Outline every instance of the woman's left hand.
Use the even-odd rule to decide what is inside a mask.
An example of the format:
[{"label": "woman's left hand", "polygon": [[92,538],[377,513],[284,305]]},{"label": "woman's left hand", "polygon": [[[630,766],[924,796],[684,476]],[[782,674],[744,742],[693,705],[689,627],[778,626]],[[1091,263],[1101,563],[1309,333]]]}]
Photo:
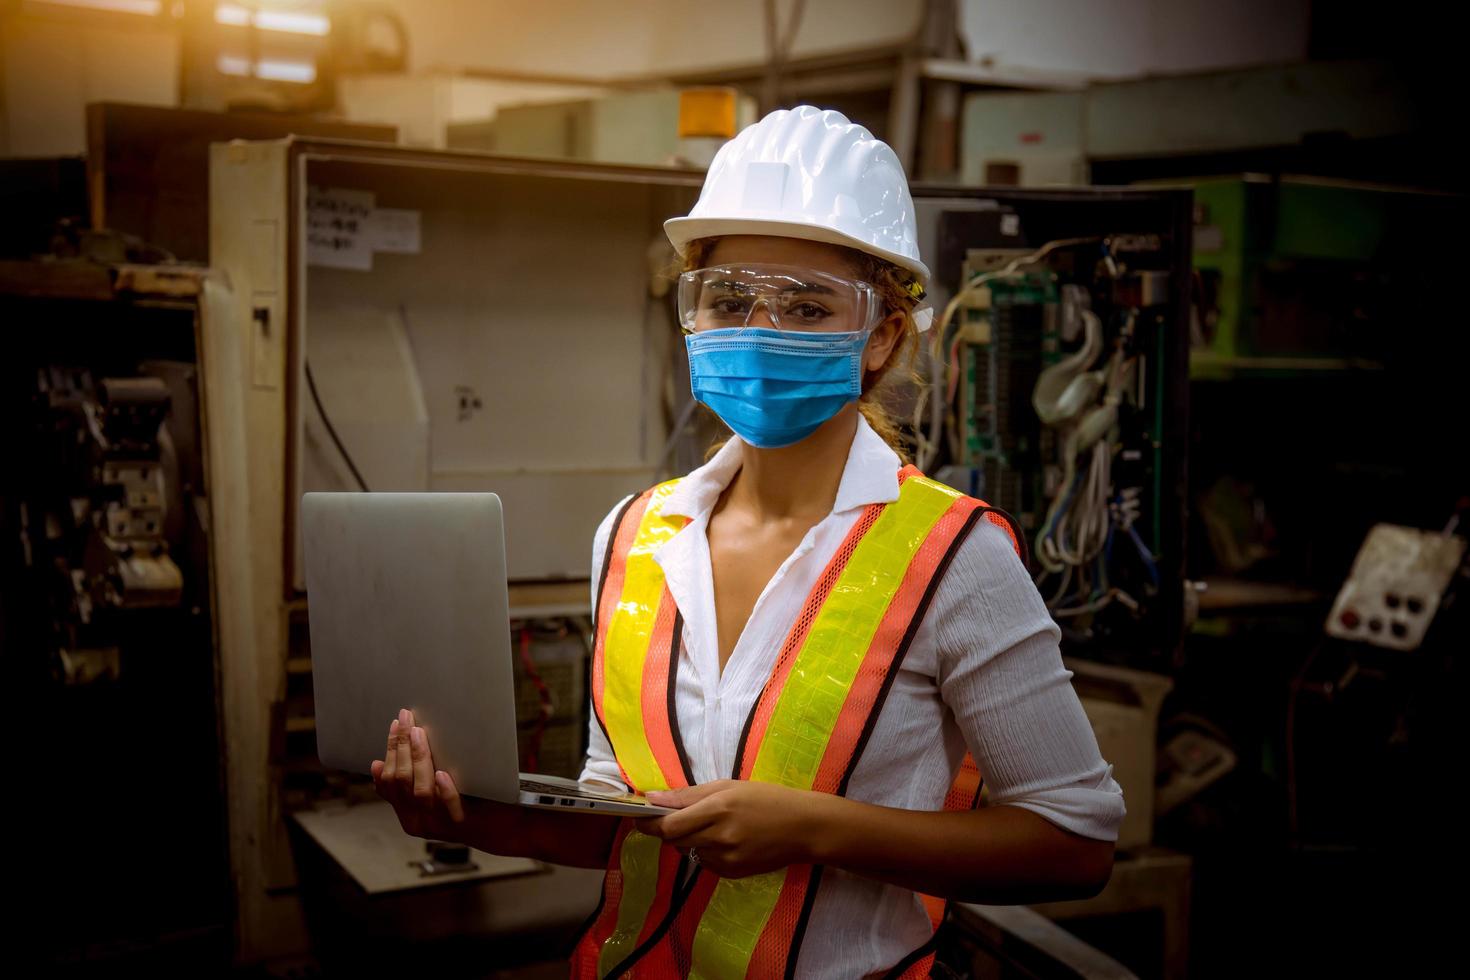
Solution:
[{"label": "woman's left hand", "polygon": [[810,843],[824,794],[763,782],[726,779],[669,791],[651,791],[645,796],[656,805],[679,808],[677,813],[637,820],[637,829],[682,849],[697,848],[697,863],[722,877],[740,878],[810,861]]}]

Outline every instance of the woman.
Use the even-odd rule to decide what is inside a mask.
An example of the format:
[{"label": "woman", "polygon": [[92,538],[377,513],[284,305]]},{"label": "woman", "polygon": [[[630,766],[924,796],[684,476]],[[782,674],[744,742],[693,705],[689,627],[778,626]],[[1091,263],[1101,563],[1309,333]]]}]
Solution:
[{"label": "woman", "polygon": [[[736,433],[701,468],[614,506],[594,538],[593,599],[597,617],[589,755],[582,779],[640,792],[677,812],[635,821],[528,810],[460,798],[407,711],[390,725],[388,752],[373,774],[409,834],[460,840],[490,851],[608,870],[602,902],[584,930],[573,959],[573,976],[927,976],[938,898],[1001,904],[1092,896],[1106,883],[1125,806],[1060,659],[1057,630],[1017,554],[1017,541],[994,511],[906,467],[875,390],[927,325],[912,202],[893,151],[838,113],[806,106],[771,114],[720,149],[692,214],[665,224],[685,263],[678,289],[694,393]],[[989,788],[989,806],[977,809],[974,785],[962,786],[971,756]]]}]

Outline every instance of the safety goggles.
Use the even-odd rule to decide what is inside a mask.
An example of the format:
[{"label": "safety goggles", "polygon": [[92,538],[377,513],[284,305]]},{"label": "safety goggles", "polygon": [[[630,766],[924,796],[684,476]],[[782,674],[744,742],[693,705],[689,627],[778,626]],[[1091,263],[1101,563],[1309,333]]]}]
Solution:
[{"label": "safety goggles", "polygon": [[883,307],[878,293],[871,284],[800,266],[764,263],[743,263],[702,268],[681,274],[678,283],[679,318],[686,335],[714,329],[774,326],[778,330],[805,332],[868,332],[882,319]]}]

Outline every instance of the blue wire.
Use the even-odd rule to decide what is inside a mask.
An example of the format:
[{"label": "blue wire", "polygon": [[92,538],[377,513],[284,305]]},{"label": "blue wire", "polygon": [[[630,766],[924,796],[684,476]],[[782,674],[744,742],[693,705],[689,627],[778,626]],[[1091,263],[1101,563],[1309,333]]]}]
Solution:
[{"label": "blue wire", "polygon": [[1134,542],[1147,569],[1152,583],[1156,587],[1161,583],[1157,567],[1148,549],[1135,529],[1130,526],[1128,532]]},{"label": "blue wire", "polygon": [[1074,477],[1072,484],[1068,489],[1061,504],[1045,526],[1041,535],[1042,539],[1050,539],[1054,534],[1056,520],[1066,511],[1067,507],[1081,482],[1083,474],[1079,472]]}]

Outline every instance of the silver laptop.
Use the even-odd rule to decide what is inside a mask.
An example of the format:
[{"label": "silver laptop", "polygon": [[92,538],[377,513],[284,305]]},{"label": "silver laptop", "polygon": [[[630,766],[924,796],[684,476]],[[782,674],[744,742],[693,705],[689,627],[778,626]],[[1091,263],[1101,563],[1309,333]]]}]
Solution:
[{"label": "silver laptop", "polygon": [[605,785],[519,772],[502,509],[494,493],[310,492],[303,495],[302,517],[318,754],[324,766],[369,775],[372,761],[384,755],[389,727],[401,707],[409,708],[428,735],[436,767],[447,771],[463,794],[508,803],[572,811],[648,816],[673,811]]}]

